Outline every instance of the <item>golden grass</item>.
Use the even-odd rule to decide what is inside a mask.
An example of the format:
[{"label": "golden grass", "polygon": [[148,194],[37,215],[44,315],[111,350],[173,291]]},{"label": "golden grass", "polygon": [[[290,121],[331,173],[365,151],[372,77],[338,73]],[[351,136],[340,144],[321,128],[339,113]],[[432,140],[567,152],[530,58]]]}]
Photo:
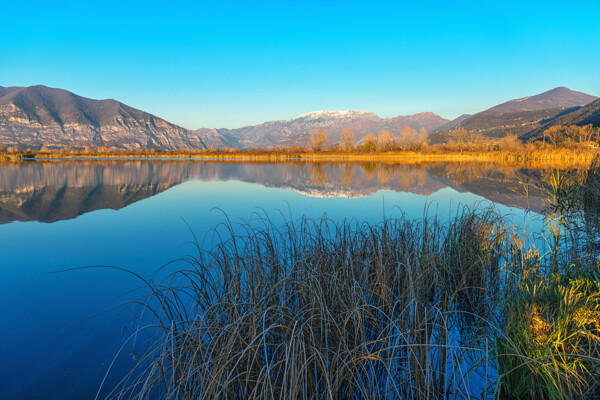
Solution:
[{"label": "golden grass", "polygon": [[408,164],[446,162],[490,162],[501,165],[524,165],[534,168],[588,168],[593,158],[600,152],[596,149],[588,148],[559,148],[524,146],[512,151],[455,151],[442,148],[427,148],[421,151],[377,152],[351,152],[329,151],[316,152],[304,151],[259,151],[247,150],[233,151],[201,150],[156,152],[148,151],[110,151],[106,152],[60,151],[25,151],[10,153],[0,153],[0,162],[28,159],[72,160],[77,159],[93,160],[98,159],[179,159],[206,160],[228,162],[278,162],[301,161],[311,162],[320,161],[371,162]]}]

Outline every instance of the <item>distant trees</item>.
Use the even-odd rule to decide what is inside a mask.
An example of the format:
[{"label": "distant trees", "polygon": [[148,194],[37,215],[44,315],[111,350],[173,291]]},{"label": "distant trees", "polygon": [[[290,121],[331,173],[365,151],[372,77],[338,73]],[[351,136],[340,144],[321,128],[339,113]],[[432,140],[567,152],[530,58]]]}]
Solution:
[{"label": "distant trees", "polygon": [[395,145],[395,141],[392,136],[389,130],[380,130],[379,133],[377,140],[377,144],[376,146],[378,151],[389,151],[394,149]]},{"label": "distant trees", "polygon": [[399,137],[399,141],[398,143],[401,149],[406,149],[417,140],[417,131],[413,128],[409,126],[405,126],[401,129]]},{"label": "distant trees", "polygon": [[361,150],[367,152],[373,152],[377,150],[377,140],[374,134],[370,133],[369,134],[365,136],[363,145],[361,146]]},{"label": "distant trees", "polygon": [[522,143],[515,134],[509,134],[502,138],[498,144],[499,148],[504,151],[514,151],[518,150]]},{"label": "distant trees", "polygon": [[593,141],[598,139],[600,136],[600,128],[594,128],[593,124],[589,124],[584,126],[578,127],[579,128],[577,134],[578,134],[578,138],[580,143]]},{"label": "distant trees", "polygon": [[464,128],[459,126],[449,132],[448,146],[457,150],[464,151],[462,150],[475,151],[483,151],[490,143],[489,138],[486,144],[486,139],[480,134],[473,131],[469,131]]},{"label": "distant trees", "polygon": [[327,144],[328,138],[328,134],[325,130],[321,129],[317,129],[312,131],[310,135],[310,144],[312,151],[323,151]]},{"label": "distant trees", "polygon": [[543,132],[544,137],[544,141],[547,141],[556,146],[557,146],[563,141],[565,137],[564,132],[567,127],[561,126],[553,126]]},{"label": "distant trees", "polygon": [[394,135],[390,130],[379,130],[377,137],[374,134],[370,133],[364,137],[360,150],[366,152],[371,152],[376,151],[380,152],[397,151],[423,148],[421,147],[427,144],[428,136],[426,129],[422,127],[419,131],[409,126],[403,126],[398,135]]},{"label": "distant trees", "polygon": [[472,137],[471,133],[464,128],[459,126],[451,131],[451,136],[453,141],[458,144],[466,144],[472,141]]},{"label": "distant trees", "polygon": [[419,130],[418,135],[417,133],[416,143],[423,145],[427,143],[428,138],[428,134],[426,129],[423,127],[422,126]]},{"label": "distant trees", "polygon": [[572,143],[582,143],[594,141],[598,141],[600,138],[600,128],[596,128],[591,124],[583,126],[574,125],[566,126],[559,125],[550,127],[543,132],[544,141],[547,141],[556,146]]},{"label": "distant trees", "polygon": [[355,146],[355,139],[354,134],[352,130],[348,128],[344,128],[342,132],[342,147],[343,151],[348,152],[350,152],[354,150]]}]

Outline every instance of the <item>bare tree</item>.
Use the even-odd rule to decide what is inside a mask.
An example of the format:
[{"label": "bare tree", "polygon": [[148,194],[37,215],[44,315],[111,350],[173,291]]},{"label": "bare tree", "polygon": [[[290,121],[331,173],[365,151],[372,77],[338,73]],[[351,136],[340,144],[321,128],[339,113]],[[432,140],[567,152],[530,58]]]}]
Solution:
[{"label": "bare tree", "polygon": [[549,142],[555,146],[557,146],[562,142],[564,141],[564,127],[562,126],[552,126],[544,131],[544,140],[548,140]]},{"label": "bare tree", "polygon": [[344,128],[342,132],[342,144],[343,150],[347,152],[352,152],[350,151],[354,150],[355,144],[355,139],[354,134],[352,130],[348,128]]},{"label": "bare tree", "polygon": [[597,136],[598,130],[594,128],[592,124],[588,124],[588,125],[577,127],[578,133],[578,140],[580,143],[587,142],[594,140]]},{"label": "bare tree", "polygon": [[423,127],[421,127],[417,135],[416,142],[420,144],[424,144],[427,142],[428,136],[427,130]]},{"label": "bare tree", "polygon": [[499,144],[500,149],[506,151],[514,151],[518,149],[521,143],[516,134],[509,134],[504,137],[504,138],[500,139]]},{"label": "bare tree", "polygon": [[380,130],[379,133],[377,140],[377,150],[380,151],[388,151],[392,149],[394,144],[394,141],[392,136],[389,130]]},{"label": "bare tree", "polygon": [[400,133],[399,144],[403,149],[405,149],[415,141],[417,137],[417,131],[413,128],[409,126],[405,126],[401,129]]},{"label": "bare tree", "polygon": [[322,151],[325,149],[328,139],[328,134],[325,130],[321,129],[317,129],[311,132],[310,137],[311,149],[314,151]]}]

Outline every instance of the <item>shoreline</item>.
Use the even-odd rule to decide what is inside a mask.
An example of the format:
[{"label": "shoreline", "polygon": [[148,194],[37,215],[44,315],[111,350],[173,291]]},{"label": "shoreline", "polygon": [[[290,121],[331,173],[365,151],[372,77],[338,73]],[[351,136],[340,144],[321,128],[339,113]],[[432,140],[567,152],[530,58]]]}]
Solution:
[{"label": "shoreline", "polygon": [[65,161],[200,161],[223,162],[248,162],[271,163],[300,162],[365,162],[410,164],[460,162],[478,162],[493,163],[505,165],[519,165],[530,166],[543,165],[557,168],[564,167],[589,167],[592,161],[600,152],[595,149],[554,149],[552,150],[540,150],[528,152],[512,151],[483,152],[479,151],[449,152],[423,152],[413,151],[391,152],[353,153],[333,152],[281,152],[273,151],[203,152],[153,152],[143,153],[125,152],[99,153],[87,154],[76,152],[69,154],[58,154],[37,152],[9,153],[0,154],[0,162],[30,162],[35,161],[42,162]]}]

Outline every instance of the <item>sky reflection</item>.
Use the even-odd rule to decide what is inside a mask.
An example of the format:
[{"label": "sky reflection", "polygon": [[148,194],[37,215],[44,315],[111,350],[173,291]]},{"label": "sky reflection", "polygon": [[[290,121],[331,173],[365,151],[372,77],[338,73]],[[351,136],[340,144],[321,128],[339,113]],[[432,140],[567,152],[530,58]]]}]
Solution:
[{"label": "sky reflection", "polygon": [[[108,365],[131,327],[129,310],[114,310],[92,319],[87,318],[136,295],[128,291],[141,285],[129,274],[107,269],[88,269],[56,274],[51,272],[88,265],[107,265],[123,267],[150,278],[162,265],[192,252],[190,228],[200,240],[213,227],[224,220],[224,212],[234,223],[250,219],[254,213],[265,212],[277,224],[288,218],[317,218],[325,215],[335,221],[354,218],[372,223],[382,222],[383,216],[397,216],[404,212],[410,217],[422,217],[428,204],[430,215],[437,214],[442,221],[457,212],[460,204],[485,206],[491,204],[485,197],[443,184],[452,181],[441,173],[438,178],[427,169],[399,169],[390,171],[387,183],[376,180],[386,168],[378,166],[322,166],[318,168],[305,164],[283,168],[267,165],[188,163],[152,165],[140,164],[125,165],[109,163],[100,168],[97,164],[50,165],[47,177],[34,165],[12,171],[14,175],[3,173],[0,188],[5,204],[11,200],[8,188],[12,185],[15,194],[30,199],[21,203],[22,216],[36,216],[34,208],[27,208],[27,201],[62,191],[62,197],[50,196],[55,202],[42,206],[51,210],[56,201],[74,205],[77,209],[65,211],[65,218],[49,223],[34,221],[14,221],[0,225],[0,291],[3,297],[0,307],[5,322],[0,334],[0,387],[9,388],[2,396],[7,399],[44,398],[93,398]],[[87,209],[90,197],[73,197],[66,201],[65,193],[77,188],[92,188],[84,192],[93,194],[108,190],[111,196],[121,193],[116,206],[108,202]],[[134,362],[128,347],[117,365],[117,372],[109,377],[108,386]],[[521,221],[527,216],[525,211],[496,204],[499,211]],[[149,186],[156,188],[145,192],[146,196],[131,196],[131,191]],[[408,178],[407,192],[397,191],[406,174],[416,172]],[[331,197],[340,188],[357,196]],[[342,184],[344,169],[352,171],[353,179]],[[327,179],[318,181],[319,171],[326,173]],[[279,187],[265,187],[265,176],[273,179],[266,184]]]}]

